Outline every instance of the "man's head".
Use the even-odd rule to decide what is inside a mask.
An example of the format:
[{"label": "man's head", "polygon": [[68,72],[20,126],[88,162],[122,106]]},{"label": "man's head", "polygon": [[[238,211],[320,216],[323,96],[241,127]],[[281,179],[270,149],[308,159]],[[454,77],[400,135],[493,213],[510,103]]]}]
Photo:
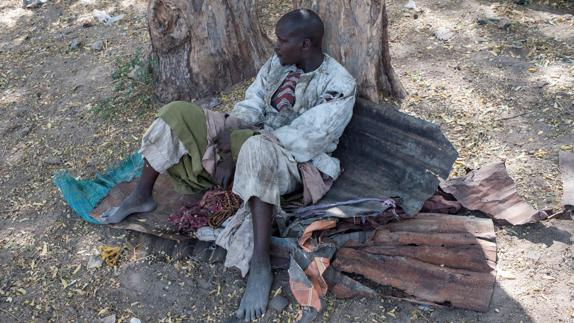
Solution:
[{"label": "man's head", "polygon": [[307,9],[298,9],[285,14],[277,23],[275,30],[277,40],[275,48],[275,52],[283,65],[302,64],[305,59],[318,52],[322,54],[322,43],[324,31],[324,24],[316,13]]}]

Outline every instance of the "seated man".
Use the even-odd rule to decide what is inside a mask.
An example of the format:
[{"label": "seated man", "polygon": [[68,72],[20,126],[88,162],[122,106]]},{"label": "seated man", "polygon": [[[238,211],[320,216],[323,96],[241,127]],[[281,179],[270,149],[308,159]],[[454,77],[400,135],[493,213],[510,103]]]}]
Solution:
[{"label": "seated man", "polygon": [[[201,109],[192,103],[174,102],[162,108],[159,115],[143,138],[141,152],[146,163],[135,190],[117,207],[109,210],[101,217],[104,223],[117,223],[132,213],[152,211],[156,205],[152,197],[152,188],[160,172],[168,172],[178,188],[184,192],[197,192],[216,184],[226,187],[233,181],[232,190],[244,200],[244,208],[250,215],[249,232],[253,238],[248,251],[250,260],[244,274],[249,270],[247,286],[237,313],[238,317],[247,320],[259,318],[265,313],[272,281],[269,253],[273,215],[280,210],[280,196],[300,189],[302,184],[306,194],[311,188],[310,201],[315,202],[327,191],[331,181],[340,175],[339,161],[329,155],[336,149],[339,138],[351,118],[355,100],[356,84],[352,76],[335,60],[322,52],[323,23],[313,11],[303,9],[290,12],[281,18],[276,26],[277,41],[274,55],[261,68],[255,80],[247,90],[245,100],[236,104],[230,115]],[[234,243],[222,244],[230,250]]]}]

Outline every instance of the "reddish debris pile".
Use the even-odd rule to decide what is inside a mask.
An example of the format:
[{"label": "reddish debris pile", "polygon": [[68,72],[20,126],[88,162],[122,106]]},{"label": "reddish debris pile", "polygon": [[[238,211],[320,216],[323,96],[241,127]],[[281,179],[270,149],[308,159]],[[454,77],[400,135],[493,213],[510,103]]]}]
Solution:
[{"label": "reddish debris pile", "polygon": [[185,205],[169,216],[169,221],[174,224],[180,232],[188,233],[193,232],[200,228],[208,225],[215,228],[218,227],[238,210],[242,201],[237,195],[230,191],[223,190],[219,188],[207,191],[199,202]]}]

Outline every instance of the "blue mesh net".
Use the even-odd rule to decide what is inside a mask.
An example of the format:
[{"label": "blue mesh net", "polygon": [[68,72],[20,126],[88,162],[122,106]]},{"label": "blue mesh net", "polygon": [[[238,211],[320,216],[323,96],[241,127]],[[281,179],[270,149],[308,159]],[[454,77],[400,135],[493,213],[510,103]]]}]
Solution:
[{"label": "blue mesh net", "polygon": [[58,188],[67,204],[73,209],[75,213],[88,222],[96,224],[100,224],[100,222],[90,216],[90,212],[96,207],[99,202],[105,198],[113,187],[122,182],[127,182],[140,175],[144,164],[143,158],[141,154],[135,153],[122,161],[117,167],[112,167],[102,174],[97,174],[94,179],[76,179],[66,170],[60,171],[55,174],[53,180],[54,185]]}]

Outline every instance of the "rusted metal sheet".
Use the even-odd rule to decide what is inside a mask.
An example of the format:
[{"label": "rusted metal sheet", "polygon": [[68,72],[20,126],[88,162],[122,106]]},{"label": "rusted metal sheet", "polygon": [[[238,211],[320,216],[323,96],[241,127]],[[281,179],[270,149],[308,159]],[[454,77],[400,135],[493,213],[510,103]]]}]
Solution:
[{"label": "rusted metal sheet", "polygon": [[421,214],[414,218],[386,225],[366,234],[367,240],[360,239],[350,240],[337,252],[333,265],[334,269],[348,273],[360,274],[372,281],[397,288],[421,300],[479,311],[487,311],[494,288],[496,261],[496,248],[494,226],[492,220],[473,217],[435,214]]},{"label": "rusted metal sheet", "polygon": [[509,223],[513,225],[520,225],[530,223],[534,223],[549,217],[544,211],[538,211],[524,201],[519,195],[516,190],[514,182],[507,173],[506,168],[503,162],[497,162],[473,171],[462,177],[451,179],[445,182],[441,183],[440,187],[446,192],[453,195],[465,208],[472,210],[479,210],[487,214],[496,220]]},{"label": "rusted metal sheet", "polygon": [[415,218],[403,221],[395,222],[385,225],[385,228],[393,232],[399,231],[404,232],[440,233],[467,233],[479,238],[491,240],[495,239],[494,225],[491,219],[483,218],[468,216],[448,215],[435,213],[420,213]]},{"label": "rusted metal sheet", "polygon": [[337,270],[361,275],[380,284],[394,287],[421,299],[444,305],[449,304],[455,307],[484,312],[488,311],[489,305],[494,288],[495,278],[494,272],[477,272],[452,268],[431,264],[407,257],[397,256],[374,255],[367,252],[350,248],[343,248],[338,251],[336,260],[333,265]]},{"label": "rusted metal sheet", "polygon": [[563,192],[562,205],[567,209],[574,210],[574,153],[564,152],[560,152],[559,155],[560,171],[561,169],[563,188]]},{"label": "rusted metal sheet", "polygon": [[386,229],[377,229],[374,234],[371,241],[370,240],[371,245],[382,244],[409,245],[449,246],[477,244],[477,237],[469,233],[434,233],[430,234],[426,232],[392,232]]},{"label": "rusted metal sheet", "polygon": [[452,166],[458,155],[456,151],[437,125],[402,113],[390,104],[376,104],[360,98],[355,105],[353,117],[344,134],[334,155],[340,159],[344,172],[323,201],[341,201],[361,197],[401,197],[400,205],[407,214],[415,214],[420,210],[425,200],[432,196],[439,184],[437,177],[447,178]]},{"label": "rusted metal sheet", "polygon": [[337,298],[344,298],[342,299],[357,297],[376,297],[378,294],[374,290],[347,276],[335,270],[331,267],[328,267],[323,276],[329,287],[329,291],[333,293]]},{"label": "rusted metal sheet", "polygon": [[421,245],[417,246],[392,245],[372,246],[357,249],[375,255],[398,256],[404,256],[431,264],[458,269],[465,269],[480,272],[489,272],[495,269],[496,254],[492,260],[492,252],[485,252],[484,248],[490,247],[490,250],[495,250],[496,245],[490,241],[488,245],[472,244],[473,245],[453,246],[449,247]]}]

